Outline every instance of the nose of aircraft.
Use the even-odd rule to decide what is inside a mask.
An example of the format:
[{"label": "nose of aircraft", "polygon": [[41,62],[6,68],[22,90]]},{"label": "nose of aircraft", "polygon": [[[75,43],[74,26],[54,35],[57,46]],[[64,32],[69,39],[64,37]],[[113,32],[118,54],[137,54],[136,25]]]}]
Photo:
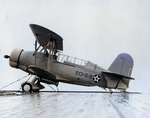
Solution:
[{"label": "nose of aircraft", "polygon": [[6,55],[3,57],[8,58],[9,58],[9,64],[11,67],[18,68],[19,60],[21,54],[23,50],[24,49],[19,49],[17,48],[12,51],[10,56]]}]

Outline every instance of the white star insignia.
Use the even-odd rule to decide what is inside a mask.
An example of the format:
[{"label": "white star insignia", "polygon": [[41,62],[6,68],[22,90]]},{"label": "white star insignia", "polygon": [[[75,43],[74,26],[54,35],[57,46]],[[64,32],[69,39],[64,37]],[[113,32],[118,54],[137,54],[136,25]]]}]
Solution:
[{"label": "white star insignia", "polygon": [[95,75],[93,78],[94,83],[95,82],[99,82],[100,80],[100,76],[99,75]]}]

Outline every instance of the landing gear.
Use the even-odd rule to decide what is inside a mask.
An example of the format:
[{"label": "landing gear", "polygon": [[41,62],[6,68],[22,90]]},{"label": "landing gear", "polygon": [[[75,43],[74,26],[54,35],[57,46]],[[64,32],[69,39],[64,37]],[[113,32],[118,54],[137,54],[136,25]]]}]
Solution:
[{"label": "landing gear", "polygon": [[32,90],[32,85],[29,83],[26,82],[21,85],[23,93],[24,92],[30,92],[31,94]]},{"label": "landing gear", "polygon": [[31,77],[25,82],[21,85],[22,91],[22,92],[26,93],[31,92],[29,93],[34,92],[39,92],[39,90],[45,88],[44,86],[40,84],[40,79],[38,78],[36,78],[36,75],[35,77]]}]

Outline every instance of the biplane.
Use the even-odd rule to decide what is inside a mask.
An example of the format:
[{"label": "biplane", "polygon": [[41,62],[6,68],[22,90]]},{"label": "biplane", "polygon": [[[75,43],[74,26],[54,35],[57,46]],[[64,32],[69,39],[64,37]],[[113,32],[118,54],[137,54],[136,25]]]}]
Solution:
[{"label": "biplane", "polygon": [[10,56],[6,55],[5,54],[5,58],[9,58],[9,63],[11,67],[15,68],[20,69],[34,76],[33,78],[30,78],[25,82],[21,85],[23,93],[24,92],[30,92],[39,91],[39,90],[44,88],[44,87],[41,83],[53,84],[54,85],[58,86],[59,82],[61,82],[65,83],[86,86],[96,86],[104,88],[113,89],[121,89],[126,90],[129,86],[129,81],[135,79],[131,77],[131,76],[133,65],[133,61],[132,57],[128,54],[127,53],[123,53],[119,54],[107,70],[89,61],[65,55],[61,53],[63,50],[63,38],[54,32],[44,27],[34,24],[30,24],[30,27],[35,37],[35,50],[33,51],[25,51],[22,49],[15,49],[11,52]]}]

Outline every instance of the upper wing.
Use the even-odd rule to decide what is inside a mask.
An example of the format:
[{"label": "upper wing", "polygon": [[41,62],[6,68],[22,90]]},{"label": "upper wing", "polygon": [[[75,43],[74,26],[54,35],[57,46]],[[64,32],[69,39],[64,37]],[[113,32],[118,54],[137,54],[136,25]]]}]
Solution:
[{"label": "upper wing", "polygon": [[[41,26],[34,24],[30,24],[30,27],[33,33],[36,38],[37,41],[41,46],[46,47],[47,46],[49,42],[53,42],[54,40],[55,44],[54,49],[63,51],[63,41],[62,37],[61,37],[57,34],[50,30]],[[50,49],[50,47],[47,48]]]}]

